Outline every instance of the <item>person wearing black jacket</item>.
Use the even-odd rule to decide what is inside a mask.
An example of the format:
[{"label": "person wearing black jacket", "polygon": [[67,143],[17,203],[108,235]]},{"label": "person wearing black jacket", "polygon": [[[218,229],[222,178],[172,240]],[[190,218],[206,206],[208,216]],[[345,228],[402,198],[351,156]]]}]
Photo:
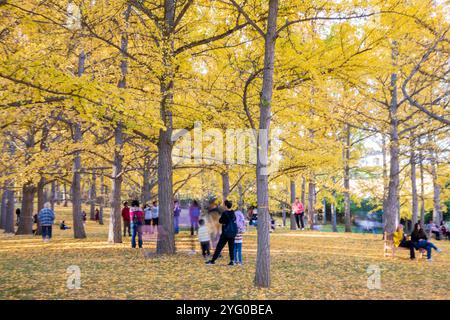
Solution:
[{"label": "person wearing black jacket", "polygon": [[217,245],[213,256],[211,260],[207,261],[206,264],[215,264],[215,263],[225,245],[228,243],[228,247],[229,251],[230,261],[228,265],[234,265],[234,240],[237,233],[237,227],[235,214],[233,210],[231,210],[232,205],[232,201],[225,200],[224,203],[227,209],[223,212],[219,220],[219,223],[222,224],[222,232]]},{"label": "person wearing black jacket", "polygon": [[413,231],[411,234],[411,240],[413,245],[416,249],[420,249],[421,248],[426,249],[427,253],[427,261],[432,261],[431,255],[432,249],[435,249],[438,253],[442,251],[441,250],[428,240],[428,238],[425,232],[419,223],[416,223]]}]

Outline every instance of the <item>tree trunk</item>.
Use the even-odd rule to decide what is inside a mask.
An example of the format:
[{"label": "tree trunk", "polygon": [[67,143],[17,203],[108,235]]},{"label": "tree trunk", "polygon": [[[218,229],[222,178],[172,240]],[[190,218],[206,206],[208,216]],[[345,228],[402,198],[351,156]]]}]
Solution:
[{"label": "tree trunk", "polygon": [[[434,150],[430,149],[430,157],[431,171],[433,183],[433,222],[439,226],[442,219],[442,212],[440,202],[441,188],[438,182],[437,165],[437,160],[436,154]],[[430,141],[431,143],[431,138]]]},{"label": "tree trunk", "polygon": [[[387,213],[386,206],[387,202],[388,186],[387,162],[387,152],[386,139],[384,134],[383,133],[381,134],[382,140],[382,157],[383,167],[382,171],[383,183],[383,200],[382,198],[383,213],[382,217],[383,231],[385,231],[386,217],[386,211]],[[383,234],[383,239],[384,237],[384,232]]]},{"label": "tree trunk", "polygon": [[173,223],[173,183],[172,160],[172,117],[171,108],[173,104],[174,70],[172,63],[174,56],[174,41],[173,36],[175,21],[175,0],[164,0],[164,17],[162,46],[163,66],[163,75],[160,82],[160,91],[161,95],[160,110],[161,119],[165,125],[165,129],[160,129],[158,143],[158,189],[159,211],[160,227],[158,235],[157,254],[175,254],[175,241]]},{"label": "tree trunk", "polygon": [[[72,193],[72,211],[73,221],[74,239],[81,239],[86,238],[86,234],[84,228],[82,210],[81,187],[81,160],[80,151],[76,151],[74,155],[73,164],[73,176],[71,189]],[[79,143],[82,139],[81,123],[74,123],[74,143]]]},{"label": "tree trunk", "polygon": [[351,138],[350,128],[349,124],[345,124],[344,128],[345,136],[345,142],[343,151],[344,175],[344,214],[345,228],[345,232],[351,232],[352,230],[351,214],[350,207],[350,163],[349,165],[350,157],[350,136]]},{"label": "tree trunk", "polygon": [[112,243],[122,243],[121,220],[121,188],[123,179],[122,174],[122,165],[123,157],[122,153],[123,143],[123,133],[122,124],[118,123],[115,130],[115,147],[113,164],[112,173],[112,187],[111,191],[110,212],[110,217],[109,232],[108,241]]},{"label": "tree trunk", "polygon": [[327,199],[323,198],[323,223],[325,226],[327,221],[326,218],[326,200]]},{"label": "tree trunk", "polygon": [[36,188],[32,183],[27,183],[23,185],[22,192],[22,208],[19,221],[19,225],[16,234],[19,235],[28,235],[32,234],[33,226],[33,207],[34,197],[36,192]]},{"label": "tree trunk", "polygon": [[269,136],[273,87],[274,64],[278,9],[278,0],[270,0],[267,24],[267,31],[265,35],[264,67],[260,106],[260,116],[256,174],[257,182],[258,223],[257,228],[257,253],[256,262],[255,285],[258,287],[269,287],[271,282],[270,279],[270,231],[269,199],[268,180],[268,158]]},{"label": "tree trunk", "polygon": [[104,176],[103,171],[100,178],[100,183],[101,185],[100,189],[101,195],[99,200],[100,204],[99,213],[99,225],[103,225],[104,224],[103,219],[103,214],[105,198],[105,189],[104,180]]},{"label": "tree trunk", "polygon": [[301,201],[304,206],[306,202],[306,180],[304,176],[302,176],[301,191]]},{"label": "tree trunk", "polygon": [[56,182],[57,181],[52,181],[51,186],[51,197],[50,201],[52,210],[56,209],[55,208],[55,203],[57,200]]},{"label": "tree trunk", "polygon": [[[420,177],[421,185],[420,198],[421,202],[420,213],[420,221],[422,226],[424,225],[425,217],[425,189],[424,176],[423,157],[422,150],[423,149],[419,148],[419,161]],[[419,142],[420,144],[420,140],[419,138]]]},{"label": "tree trunk", "polygon": [[[296,185],[294,180],[291,180],[290,183],[290,195],[291,205],[293,204],[296,198]],[[291,206],[290,223],[290,230],[297,230],[297,227],[294,214],[292,212],[292,208]]]},{"label": "tree trunk", "polygon": [[7,184],[8,183],[4,182],[4,186],[2,190],[1,204],[1,208],[0,215],[1,213],[0,220],[0,229],[5,229],[6,224],[7,208],[6,209],[7,203],[7,198],[9,190],[7,188]]},{"label": "tree trunk", "polygon": [[222,193],[223,201],[225,201],[228,197],[230,193],[230,188],[229,175],[228,171],[225,171],[221,173],[222,181]]},{"label": "tree trunk", "polygon": [[[389,233],[393,233],[397,227],[399,216],[399,146],[398,123],[398,117],[397,112],[398,108],[397,95],[397,74],[393,73],[391,76],[391,101],[389,109],[390,123],[390,130],[389,134],[390,140],[390,144],[389,148],[390,154],[390,166],[389,177],[388,194],[386,204],[386,221],[385,230]],[[395,41],[392,55],[395,67],[398,54],[396,45]]]},{"label": "tree trunk", "polygon": [[313,231],[316,220],[315,222],[315,213],[316,215],[315,208],[315,184],[314,180],[315,180],[314,174],[310,174],[310,179],[308,182],[308,221],[311,231],[312,229]]},{"label": "tree trunk", "polygon": [[66,183],[64,183],[63,190],[63,207],[68,207],[68,202],[67,191],[67,187]]},{"label": "tree trunk", "polygon": [[150,166],[151,164],[150,157],[146,156],[148,157],[144,157],[143,174],[142,191],[141,200],[142,198],[142,203],[143,205],[150,202],[151,201],[150,174],[150,170],[151,170]]},{"label": "tree trunk", "polygon": [[13,188],[14,188],[14,184],[12,181],[8,183],[10,187],[8,191],[6,207],[6,215],[4,231],[6,233],[14,233],[15,231],[14,227],[15,203],[14,193]]},{"label": "tree trunk", "polygon": [[[122,174],[123,158],[123,149],[124,145],[123,130],[123,124],[119,121],[115,129],[115,144],[112,174],[111,206],[109,230],[109,242],[116,243],[122,243],[121,220],[121,189],[123,178]],[[128,34],[127,32],[129,19],[131,11],[131,5],[129,4],[124,12],[125,29],[122,31],[121,42],[121,46],[122,58],[120,67],[121,77],[118,83],[118,88],[123,89],[127,88],[128,62],[128,57],[126,53],[128,52]]]},{"label": "tree trunk", "polygon": [[417,192],[416,171],[416,163],[415,146],[414,139],[415,138],[411,137],[410,146],[411,147],[410,154],[411,177],[411,181],[412,203],[412,224],[414,225],[418,220],[418,199]]},{"label": "tree trunk", "polygon": [[239,198],[238,203],[238,209],[241,211],[245,210],[244,209],[244,198],[243,189],[241,181],[239,181],[238,184],[238,194]]},{"label": "tree trunk", "polygon": [[333,201],[331,204],[331,214],[332,226],[332,230],[333,232],[337,232],[337,220],[336,209],[337,197],[336,192],[337,191],[333,190]]},{"label": "tree trunk", "polygon": [[90,201],[90,220],[95,220],[95,216],[96,198],[96,174],[94,169],[92,173],[92,174],[90,190],[89,195]]}]

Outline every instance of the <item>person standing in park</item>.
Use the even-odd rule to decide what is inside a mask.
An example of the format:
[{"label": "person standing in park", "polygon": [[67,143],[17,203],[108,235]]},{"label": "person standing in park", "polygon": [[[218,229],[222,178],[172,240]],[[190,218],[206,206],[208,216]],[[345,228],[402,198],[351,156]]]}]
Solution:
[{"label": "person standing in park", "polygon": [[297,226],[299,229],[304,230],[304,206],[302,202],[301,202],[297,197],[292,205],[292,211],[294,215]]},{"label": "person standing in park", "polygon": [[243,265],[242,254],[243,234],[246,230],[246,223],[244,215],[239,209],[235,212],[237,228],[238,229],[237,234],[234,241],[234,260],[235,264],[238,264]]},{"label": "person standing in park", "polygon": [[144,207],[144,224],[147,225],[151,225],[152,219],[152,212],[150,206],[147,204],[145,204]]},{"label": "person standing in park", "polygon": [[208,228],[205,224],[205,221],[202,219],[200,219],[199,222],[198,237],[201,247],[203,257],[205,258],[210,256],[210,239],[211,241],[210,234]]},{"label": "person standing in park", "polygon": [[441,221],[440,229],[443,236],[443,237],[447,237],[450,241],[450,231],[448,227],[446,225],[444,221]]},{"label": "person standing in park", "polygon": [[20,220],[21,209],[19,208],[17,208],[15,212],[16,214],[16,224],[18,227]]},{"label": "person standing in park", "polygon": [[152,219],[152,224],[154,231],[157,229],[159,222],[159,208],[157,204],[157,201],[153,201],[151,209]]},{"label": "person standing in park", "polygon": [[51,208],[51,204],[48,202],[46,202],[43,209],[41,209],[38,215],[38,219],[40,224],[42,236],[44,242],[48,242],[51,239],[52,235],[52,226],[54,222],[55,216],[54,212]]},{"label": "person standing in park", "polygon": [[136,234],[138,237],[138,244],[139,248],[142,248],[143,243],[142,236],[142,229],[144,218],[144,214],[143,210],[139,207],[139,201],[137,200],[133,200],[131,204],[130,213],[131,238],[131,242],[132,248],[136,248]]},{"label": "person standing in park", "polygon": [[429,226],[431,234],[434,234],[436,239],[437,240],[441,240],[441,231],[439,227],[431,220]]},{"label": "person standing in park", "polygon": [[127,232],[128,230],[128,236],[131,236],[130,225],[130,210],[128,206],[128,202],[125,201],[123,204],[124,206],[122,210],[122,214],[123,224],[124,225],[123,230],[123,234],[125,238]]},{"label": "person standing in park", "polygon": [[95,216],[94,218],[96,222],[99,222],[100,218],[100,212],[98,208],[96,208],[95,211]]},{"label": "person standing in park", "polygon": [[179,232],[179,219],[181,211],[181,208],[178,201],[176,199],[174,202],[174,230],[175,234],[178,234]]},{"label": "person standing in park", "polygon": [[194,200],[191,205],[189,209],[190,220],[191,224],[191,235],[194,235],[194,231],[198,232],[198,223],[201,211],[200,212],[200,207],[197,201],[198,200]]},{"label": "person standing in park", "polygon": [[230,256],[230,261],[228,265],[234,265],[234,241],[238,231],[236,220],[235,211],[231,210],[232,206],[232,202],[226,199],[224,205],[225,203],[226,210],[222,214],[219,220],[219,223],[222,224],[222,233],[220,237],[212,259],[205,263],[209,265],[214,264],[219,256],[224,246],[228,243],[229,254]]}]

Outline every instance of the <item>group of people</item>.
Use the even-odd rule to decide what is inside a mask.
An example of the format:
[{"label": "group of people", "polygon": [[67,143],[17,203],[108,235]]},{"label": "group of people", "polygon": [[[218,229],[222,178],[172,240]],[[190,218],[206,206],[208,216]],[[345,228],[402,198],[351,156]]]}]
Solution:
[{"label": "group of people", "polygon": [[[243,264],[242,253],[243,234],[246,230],[246,220],[244,214],[238,210],[236,211],[232,210],[232,202],[227,200],[224,202],[225,208],[220,217],[219,222],[222,226],[222,231],[213,255],[206,263],[209,264],[214,264],[219,257],[223,248],[228,244],[230,260],[229,265]],[[131,248],[142,248],[143,244],[143,236],[142,226],[147,225],[158,226],[158,216],[159,212],[156,200],[151,206],[146,206],[142,210],[138,200],[133,200],[128,208],[128,202],[124,202],[124,206],[122,210],[122,216],[124,224],[124,236],[128,233],[131,238]],[[198,202],[194,200],[189,209],[189,213],[191,224],[191,236],[196,232],[200,243],[202,254],[205,259],[211,257],[211,235],[205,220],[200,218],[201,212]],[[181,209],[178,201],[174,201],[174,225],[175,233],[179,233],[179,220]]]},{"label": "group of people", "polygon": [[435,235],[436,240],[441,240],[442,237],[447,237],[448,240],[450,240],[450,231],[449,229],[444,222],[442,220],[439,226],[435,223],[432,221],[431,220],[429,224],[430,232]]},{"label": "group of people", "polygon": [[[231,209],[233,205],[231,201],[225,200],[224,204],[226,209],[222,213],[218,222],[222,225],[222,231],[213,255],[206,263],[208,265],[213,265],[220,256],[222,250],[228,243],[229,254],[230,260],[228,264],[230,266],[238,264],[243,265],[242,252],[243,234],[246,230],[246,221],[243,213],[239,210],[235,211]],[[202,254],[205,258],[210,256],[210,241],[211,243],[210,235],[203,219],[199,220],[200,227],[198,233],[199,239],[202,249]]]},{"label": "group of people", "polygon": [[436,250],[438,253],[442,251],[434,245],[428,238],[425,232],[420,223],[416,223],[412,232],[409,241],[406,235],[403,231],[403,225],[401,224],[398,225],[396,230],[393,235],[393,242],[396,247],[402,247],[410,249],[410,259],[413,260],[415,259],[415,250],[426,250],[427,254],[427,261],[432,261],[432,249]]}]

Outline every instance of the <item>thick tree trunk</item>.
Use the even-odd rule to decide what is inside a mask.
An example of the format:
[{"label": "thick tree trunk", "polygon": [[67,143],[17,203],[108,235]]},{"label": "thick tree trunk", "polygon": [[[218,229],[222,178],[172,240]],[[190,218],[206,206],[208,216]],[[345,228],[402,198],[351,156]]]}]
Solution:
[{"label": "thick tree trunk", "polygon": [[[389,233],[393,233],[397,227],[399,216],[399,171],[400,173],[399,164],[399,146],[398,123],[398,117],[397,112],[398,108],[397,95],[397,74],[393,73],[391,76],[391,101],[389,110],[390,122],[390,130],[389,135],[390,141],[390,145],[389,149],[390,153],[390,166],[389,177],[388,194],[386,204],[386,221],[385,230]],[[398,55],[396,47],[396,43],[394,43],[393,55],[394,66]]]},{"label": "thick tree trunk", "polygon": [[[81,164],[81,160],[80,151],[76,151],[74,155],[73,164],[73,175],[71,191],[72,191],[72,213],[73,221],[74,239],[81,239],[86,238],[86,235],[83,222],[82,208],[81,189],[81,174],[80,172],[82,168]],[[77,123],[73,127],[74,133],[74,143],[80,143],[82,137],[81,124]]]},{"label": "thick tree trunk", "polygon": [[[291,205],[293,204],[296,198],[296,184],[294,180],[291,180],[290,183],[290,199]],[[292,208],[291,206],[290,223],[290,230],[297,230],[297,227],[294,214],[292,212]]]},{"label": "thick tree trunk", "polygon": [[271,282],[270,271],[270,226],[269,203],[268,176],[268,154],[272,96],[273,91],[275,50],[278,10],[278,0],[270,0],[267,24],[267,31],[265,35],[264,67],[260,106],[260,115],[258,147],[257,158],[257,197],[258,209],[257,242],[257,250],[255,280],[256,287],[269,287]]},{"label": "thick tree trunk", "polygon": [[221,173],[222,183],[222,198],[224,202],[228,197],[230,193],[230,184],[229,175],[228,171],[225,171]]},{"label": "thick tree trunk", "polygon": [[345,134],[344,143],[343,153],[344,173],[344,214],[345,228],[345,232],[351,232],[352,230],[351,214],[350,207],[350,148],[350,141],[351,135],[350,128],[349,124],[345,124],[344,129]]},{"label": "thick tree trunk", "polygon": [[95,216],[96,198],[96,174],[94,169],[92,173],[92,174],[90,190],[89,194],[90,212],[90,220],[95,220]]},{"label": "thick tree trunk", "polygon": [[15,201],[13,187],[14,189],[14,184],[12,181],[8,183],[10,187],[8,191],[7,198],[6,208],[6,212],[4,232],[7,233],[13,233],[15,232],[14,225],[15,205]]},{"label": "thick tree trunk", "polygon": [[326,218],[326,200],[324,197],[322,202],[323,204],[323,223],[325,226],[327,221]]},{"label": "thick tree trunk", "polygon": [[19,221],[19,225],[16,234],[19,235],[28,235],[32,234],[33,226],[33,207],[34,197],[36,192],[36,188],[32,183],[28,183],[23,185],[22,192],[22,208]]},{"label": "thick tree trunk", "polygon": [[414,225],[418,220],[418,197],[417,192],[416,171],[416,161],[415,146],[414,139],[412,136],[410,144],[411,151],[410,149],[410,155],[411,177],[411,182],[412,204],[412,224]]},{"label": "thick tree trunk", "polygon": [[161,98],[160,107],[160,116],[166,128],[159,131],[158,148],[158,191],[159,209],[160,227],[158,235],[157,254],[175,254],[175,241],[173,223],[173,183],[172,160],[172,117],[171,108],[173,104],[174,70],[172,63],[174,55],[174,42],[173,35],[175,20],[175,0],[164,0],[164,20],[162,45],[163,67],[163,76],[160,85]]}]

